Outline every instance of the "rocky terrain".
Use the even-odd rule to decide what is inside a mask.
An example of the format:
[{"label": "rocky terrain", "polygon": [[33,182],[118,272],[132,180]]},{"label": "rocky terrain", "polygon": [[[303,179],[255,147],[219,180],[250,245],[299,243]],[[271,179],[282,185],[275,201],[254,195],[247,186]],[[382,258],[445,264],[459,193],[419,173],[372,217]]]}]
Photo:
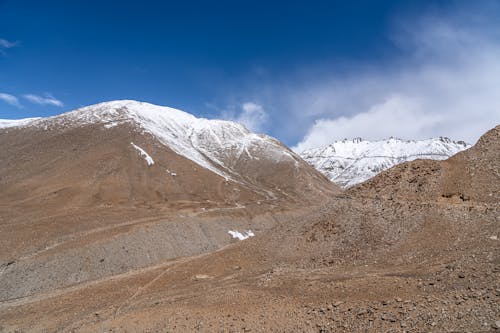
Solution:
[{"label": "rocky terrain", "polygon": [[257,232],[270,228],[279,219],[340,191],[322,175],[275,139],[251,133],[241,125],[225,121],[199,119],[182,111],[134,101],[114,101],[91,106],[53,117],[4,123],[0,136],[3,146],[0,152],[0,259],[2,263],[0,279],[0,300],[16,298],[114,275],[155,264],[164,260],[212,251],[230,243],[234,239],[229,232]]},{"label": "rocky terrain", "polygon": [[424,140],[405,140],[394,138],[377,141],[369,141],[359,138],[348,140],[337,141],[327,146],[306,150],[300,153],[301,157],[316,168],[336,184],[346,188],[363,182],[373,177],[379,173],[401,163],[418,159],[444,160],[461,151],[472,146],[462,141],[453,141],[445,137]]},{"label": "rocky terrain", "polygon": [[[500,125],[486,133],[475,146],[444,161],[418,160],[404,163],[383,172],[366,182],[341,191],[287,150],[286,163],[261,175],[258,167],[250,166],[265,158],[267,148],[260,151],[263,156],[241,163],[252,170],[244,174],[236,163],[230,173],[225,169],[209,170],[199,183],[211,182],[211,176],[223,184],[227,181],[218,172],[234,177],[240,196],[234,197],[223,187],[205,186],[214,202],[206,205],[202,200],[182,201],[197,197],[200,188],[187,174],[183,191],[171,192],[172,185],[159,186],[160,196],[149,197],[149,191],[156,183],[143,173],[161,165],[166,168],[175,154],[168,155],[168,142],[152,143],[141,141],[127,122],[120,141],[125,145],[108,143],[110,148],[116,146],[131,162],[115,173],[137,171],[142,180],[135,183],[129,179],[109,183],[113,191],[109,193],[83,180],[101,168],[91,168],[80,183],[75,175],[68,184],[63,176],[83,164],[83,159],[62,172],[50,164],[58,153],[39,164],[40,171],[29,169],[16,179],[14,170],[22,170],[15,160],[26,151],[34,155],[40,148],[27,138],[26,131],[36,131],[29,126],[0,129],[0,136],[9,140],[8,151],[2,151],[0,182],[8,192],[1,192],[2,264],[0,275],[0,331],[13,332],[364,332],[488,332],[500,329],[500,259],[499,255]],[[76,148],[91,140],[93,147],[113,139],[92,141],[103,126],[91,121],[91,133]],[[74,182],[78,188],[51,198],[51,190]],[[239,242],[229,230],[249,237],[249,229],[256,235]],[[196,167],[177,156],[182,166],[173,171]],[[67,152],[70,140],[53,139],[65,147],[58,152]],[[46,186],[37,176],[42,170],[50,181]],[[142,148],[155,162],[150,165],[146,156],[129,142]],[[101,154],[90,166],[107,159]],[[252,174],[256,176],[237,178],[233,175]],[[49,130],[50,137],[58,131]]]}]

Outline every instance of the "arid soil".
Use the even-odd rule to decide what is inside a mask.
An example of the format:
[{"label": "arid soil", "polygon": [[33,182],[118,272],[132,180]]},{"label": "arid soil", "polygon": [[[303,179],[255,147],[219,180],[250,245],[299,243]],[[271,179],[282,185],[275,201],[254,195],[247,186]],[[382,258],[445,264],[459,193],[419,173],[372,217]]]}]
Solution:
[{"label": "arid soil", "polygon": [[[17,298],[106,277],[153,265],[166,260],[214,251],[231,242],[230,230],[259,232],[271,228],[276,221],[340,191],[314,168],[301,161],[283,160],[270,167],[273,160],[263,152],[253,151],[254,160],[245,155],[224,163],[230,178],[218,175],[177,154],[148,134],[128,122],[108,129],[101,125],[65,126],[50,123],[50,130],[37,126],[4,129],[0,131],[2,146],[0,153],[0,300]],[[142,147],[154,157],[154,164],[149,165],[130,142]]]},{"label": "arid soil", "polygon": [[[2,216],[2,260],[6,260],[1,269],[0,331],[11,332],[385,332],[487,332],[500,330],[500,125],[483,136],[474,147],[442,162],[418,160],[397,166],[360,185],[343,192],[332,190],[329,200],[317,205],[296,205],[295,200],[255,204],[249,200],[244,207],[211,206],[202,211],[194,205],[182,210],[178,207],[162,210],[161,204],[151,208],[156,214],[145,215],[146,208],[136,207],[124,213],[128,222],[117,223],[121,207],[112,210],[96,209],[86,216],[69,211],[59,220],[55,215],[49,219],[60,226],[70,222],[77,234],[59,234],[40,219],[37,232],[43,238],[45,227],[51,236],[46,239],[61,239],[52,248],[29,233],[29,212]],[[176,227],[184,232],[191,227],[193,236],[186,239],[187,243],[208,241],[195,251],[166,256],[165,244],[182,243],[175,235]],[[220,235],[230,229],[255,230],[256,236],[243,241],[223,239]],[[86,277],[68,281],[68,274],[81,267]],[[16,229],[28,233],[21,246],[15,243]],[[12,203],[2,200],[3,211],[8,212]],[[87,260],[70,266],[81,257]],[[144,261],[148,252],[154,260]],[[126,244],[134,244],[133,254]],[[51,269],[51,259],[59,270]]]}]

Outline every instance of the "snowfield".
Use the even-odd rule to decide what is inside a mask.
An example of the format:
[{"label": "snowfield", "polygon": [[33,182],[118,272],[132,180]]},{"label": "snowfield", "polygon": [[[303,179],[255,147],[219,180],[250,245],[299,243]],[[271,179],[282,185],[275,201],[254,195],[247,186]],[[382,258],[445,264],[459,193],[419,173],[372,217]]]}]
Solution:
[{"label": "snowfield", "polygon": [[428,159],[443,160],[472,146],[462,141],[456,142],[444,137],[424,140],[404,140],[393,138],[377,141],[369,141],[358,138],[353,140],[347,140],[337,141],[327,146],[306,150],[300,153],[301,157],[325,175],[332,181],[345,188],[366,181],[382,171],[404,162],[419,159]]}]

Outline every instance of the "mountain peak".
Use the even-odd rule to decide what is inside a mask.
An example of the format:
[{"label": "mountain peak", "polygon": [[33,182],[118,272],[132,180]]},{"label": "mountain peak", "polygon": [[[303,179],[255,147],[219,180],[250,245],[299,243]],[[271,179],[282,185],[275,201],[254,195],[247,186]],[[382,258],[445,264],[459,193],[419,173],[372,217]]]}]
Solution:
[{"label": "mountain peak", "polygon": [[42,118],[30,118],[15,120],[0,120],[0,128],[27,126],[49,126],[60,125],[67,126],[76,125],[105,124],[111,122],[119,122],[116,124],[127,122],[134,122],[138,123],[151,122],[165,123],[165,121],[174,121],[178,123],[194,122],[198,118],[188,113],[171,107],[161,106],[145,102],[133,100],[114,100],[99,103],[83,107],[50,117]]},{"label": "mountain peak", "polygon": [[118,124],[125,122],[134,122],[140,124],[155,122],[162,124],[166,122],[175,122],[180,124],[193,122],[198,118],[186,112],[172,108],[134,100],[115,100],[100,103],[80,108],[54,117],[46,118],[47,121],[54,122],[67,125],[71,122],[80,125],[98,123],[118,122]]},{"label": "mountain peak", "polygon": [[211,120],[203,118],[198,118],[186,112],[176,109],[133,100],[115,100],[91,105],[58,115],[50,117],[17,122],[14,126],[21,128],[31,127],[36,130],[49,131],[64,131],[86,127],[101,131],[112,131],[125,126],[129,126],[129,131],[147,135],[153,138],[176,153],[190,160],[224,178],[233,180],[245,176],[234,172],[234,165],[243,160],[272,160],[274,164],[287,163],[297,166],[302,162],[299,156],[275,139],[268,136],[253,133],[239,123],[222,120]]}]

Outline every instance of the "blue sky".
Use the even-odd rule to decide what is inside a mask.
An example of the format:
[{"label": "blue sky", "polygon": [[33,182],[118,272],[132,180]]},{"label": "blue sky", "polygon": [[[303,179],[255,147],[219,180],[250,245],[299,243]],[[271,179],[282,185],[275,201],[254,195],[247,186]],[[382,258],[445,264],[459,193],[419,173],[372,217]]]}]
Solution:
[{"label": "blue sky", "polygon": [[377,139],[389,136],[420,138],[441,135],[473,141],[483,132],[500,122],[500,38],[500,4],[495,1],[406,1],[86,1],[0,1],[0,118],[18,118],[53,115],[89,104],[118,99],[134,99],[178,108],[199,116],[240,121],[253,130],[274,135],[289,145],[304,148],[321,145],[346,137]]}]

